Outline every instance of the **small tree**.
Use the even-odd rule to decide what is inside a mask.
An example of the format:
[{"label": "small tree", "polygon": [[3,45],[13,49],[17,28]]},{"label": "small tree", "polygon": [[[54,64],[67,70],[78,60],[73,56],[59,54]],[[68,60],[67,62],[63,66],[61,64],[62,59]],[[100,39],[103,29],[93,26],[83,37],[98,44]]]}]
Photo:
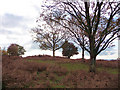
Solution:
[{"label": "small tree", "polygon": [[7,50],[6,52],[5,47],[2,51],[1,49],[2,53],[2,56],[8,55]]},{"label": "small tree", "polygon": [[8,54],[8,55],[13,56],[19,56],[24,54],[25,50],[23,47],[17,44],[11,44],[8,48],[7,50]]},{"label": "small tree", "polygon": [[69,58],[74,55],[77,54],[78,54],[78,48],[73,45],[75,44],[71,43],[70,43],[67,41],[66,40],[62,47],[63,51],[62,52],[63,56],[67,56]]}]

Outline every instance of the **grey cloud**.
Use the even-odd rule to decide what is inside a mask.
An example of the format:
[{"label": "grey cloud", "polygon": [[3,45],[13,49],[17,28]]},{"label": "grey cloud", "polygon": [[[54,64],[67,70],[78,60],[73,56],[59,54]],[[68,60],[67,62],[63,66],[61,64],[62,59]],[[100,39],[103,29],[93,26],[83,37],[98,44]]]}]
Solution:
[{"label": "grey cloud", "polygon": [[40,45],[34,42],[32,40],[30,44],[31,44],[30,50],[36,49],[40,49],[39,46]]},{"label": "grey cloud", "polygon": [[38,12],[42,11],[39,9],[41,8],[35,5],[33,6],[36,11]]},{"label": "grey cloud", "polygon": [[9,30],[3,29],[1,31],[0,29],[0,34],[3,34],[1,35],[6,34],[12,34],[13,32]]},{"label": "grey cloud", "polygon": [[3,27],[12,28],[20,26],[21,24],[24,20],[25,19],[21,16],[18,16],[11,14],[6,13],[2,18],[2,25]]},{"label": "grey cloud", "polygon": [[40,49],[39,46],[39,44],[32,42],[31,45],[31,49]]},{"label": "grey cloud", "polygon": [[[112,48],[108,48],[100,53],[99,55],[101,56],[106,55],[112,55],[116,53],[115,47],[110,47]],[[85,56],[90,56],[88,52],[86,50],[85,52]],[[82,52],[82,50],[83,49],[79,48],[79,52]]]},{"label": "grey cloud", "polygon": [[112,55],[116,53],[115,47],[110,47],[112,48],[108,48],[100,53],[99,55]]},{"label": "grey cloud", "polygon": [[30,45],[30,47],[28,51],[30,51],[36,49],[40,49],[39,46],[39,44],[35,43],[31,40],[30,41],[25,43],[24,46],[29,45]]},{"label": "grey cloud", "polygon": [[21,31],[17,32],[17,30],[7,29],[1,29],[0,31],[0,35],[12,36],[13,35],[23,35],[25,34]]}]

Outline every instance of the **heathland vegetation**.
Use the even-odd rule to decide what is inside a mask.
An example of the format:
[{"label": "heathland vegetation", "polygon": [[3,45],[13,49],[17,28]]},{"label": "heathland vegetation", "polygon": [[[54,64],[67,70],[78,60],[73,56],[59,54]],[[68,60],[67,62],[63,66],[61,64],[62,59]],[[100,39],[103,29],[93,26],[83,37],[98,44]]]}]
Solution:
[{"label": "heathland vegetation", "polygon": [[10,56],[3,56],[3,69],[2,67],[3,73],[2,71],[3,79],[3,88],[118,88],[118,60],[113,61],[97,60],[96,71],[96,73],[90,73],[88,72],[89,68],[89,60],[85,60],[85,62],[82,62],[82,59],[71,59],[60,57],[56,57],[55,56],[54,61],[52,56],[44,55],[45,56],[40,55],[38,56],[31,56],[23,58],[22,57],[14,56],[8,57]]},{"label": "heathland vegetation", "polygon": [[[53,57],[45,55],[22,57],[25,51],[24,47],[17,44],[12,44],[8,47],[7,51],[2,49],[3,73],[2,71],[3,79],[3,88],[118,88],[118,81],[119,83],[118,74],[118,60],[111,61],[101,60],[96,60],[96,57],[103,51],[109,47],[113,47],[114,46],[112,42],[117,39],[120,35],[118,33],[120,30],[119,23],[120,25],[120,20],[119,16],[120,8],[119,9],[120,3],[118,2],[101,2],[103,1],[95,2],[87,2],[79,0],[49,0],[45,0],[45,2],[42,6],[40,16],[36,21],[38,26],[32,29],[33,34],[33,38],[35,42],[39,43],[40,49],[45,50],[49,50],[53,51]],[[78,48],[81,48],[82,52],[82,59],[70,59],[70,57],[74,55],[79,53]],[[55,51],[61,49],[62,47],[62,53],[64,57],[55,57]],[[84,51],[86,51],[89,53],[90,59],[86,60],[84,57]]]}]

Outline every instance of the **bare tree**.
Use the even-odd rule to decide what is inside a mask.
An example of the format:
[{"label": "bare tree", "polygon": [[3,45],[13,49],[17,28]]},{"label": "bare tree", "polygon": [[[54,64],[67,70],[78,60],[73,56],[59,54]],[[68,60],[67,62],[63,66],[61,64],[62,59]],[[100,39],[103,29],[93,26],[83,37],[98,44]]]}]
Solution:
[{"label": "bare tree", "polygon": [[[35,36],[35,42],[38,42],[39,43],[39,47],[43,50],[52,50],[53,52],[53,57],[55,57],[55,51],[61,48],[63,43],[64,43],[65,36],[65,32],[64,34],[62,27],[58,26],[57,23],[52,22],[49,20],[47,19],[50,19],[45,16],[43,15],[39,17],[37,21],[38,23],[38,27],[37,27],[31,30],[34,32]],[[43,22],[45,23],[40,23]]]},{"label": "bare tree", "polygon": [[[108,2],[102,1],[90,2],[86,2],[79,0],[58,0],[59,1],[53,0],[52,4],[47,6],[47,9],[55,11],[56,10],[62,12],[65,17],[59,17],[59,20],[52,18],[52,20],[56,22],[61,26],[62,26],[72,33],[77,39],[77,40],[82,48],[84,47],[84,48],[90,55],[90,72],[95,72],[96,59],[97,55],[103,51],[108,47],[111,45],[112,41],[116,39],[118,37],[117,34],[120,30],[119,24],[116,23],[119,23],[118,17],[117,17],[120,10],[119,5],[120,7],[120,2]],[[72,24],[70,25],[74,25],[79,29],[72,29],[69,25],[70,22]],[[78,32],[79,32],[84,35],[85,35],[84,40],[83,40],[81,36]],[[75,17],[74,18],[77,22],[78,23],[69,20],[71,20],[71,17]],[[85,41],[85,44],[83,44],[83,41]],[[65,14],[67,15],[64,15]]]}]

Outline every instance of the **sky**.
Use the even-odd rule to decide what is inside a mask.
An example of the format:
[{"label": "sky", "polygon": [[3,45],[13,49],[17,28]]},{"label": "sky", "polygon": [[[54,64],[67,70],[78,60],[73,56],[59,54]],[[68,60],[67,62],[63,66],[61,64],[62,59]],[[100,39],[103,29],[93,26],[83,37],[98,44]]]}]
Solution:
[{"label": "sky", "polygon": [[[36,21],[39,16],[39,15],[41,11],[41,6],[43,2],[42,0],[1,0],[0,3],[0,47],[5,48],[7,49],[10,44],[15,43],[20,45],[24,47],[26,51],[24,57],[27,56],[37,55],[39,54],[43,55],[47,54],[48,55],[52,55],[52,51],[46,50],[40,50],[38,45],[37,43],[33,43],[33,39],[31,31],[31,29],[35,27],[36,25]],[[99,55],[98,54],[97,59],[117,59],[118,57],[118,40],[116,40],[114,41],[115,47],[111,48],[109,48],[104,51]],[[77,58],[82,58],[81,51],[80,51],[78,55],[74,55],[73,57],[70,57],[74,59]],[[62,54],[61,50],[57,50],[59,51],[56,51],[56,56],[62,56]],[[85,55],[85,58],[89,59],[89,55],[87,52]]]}]

